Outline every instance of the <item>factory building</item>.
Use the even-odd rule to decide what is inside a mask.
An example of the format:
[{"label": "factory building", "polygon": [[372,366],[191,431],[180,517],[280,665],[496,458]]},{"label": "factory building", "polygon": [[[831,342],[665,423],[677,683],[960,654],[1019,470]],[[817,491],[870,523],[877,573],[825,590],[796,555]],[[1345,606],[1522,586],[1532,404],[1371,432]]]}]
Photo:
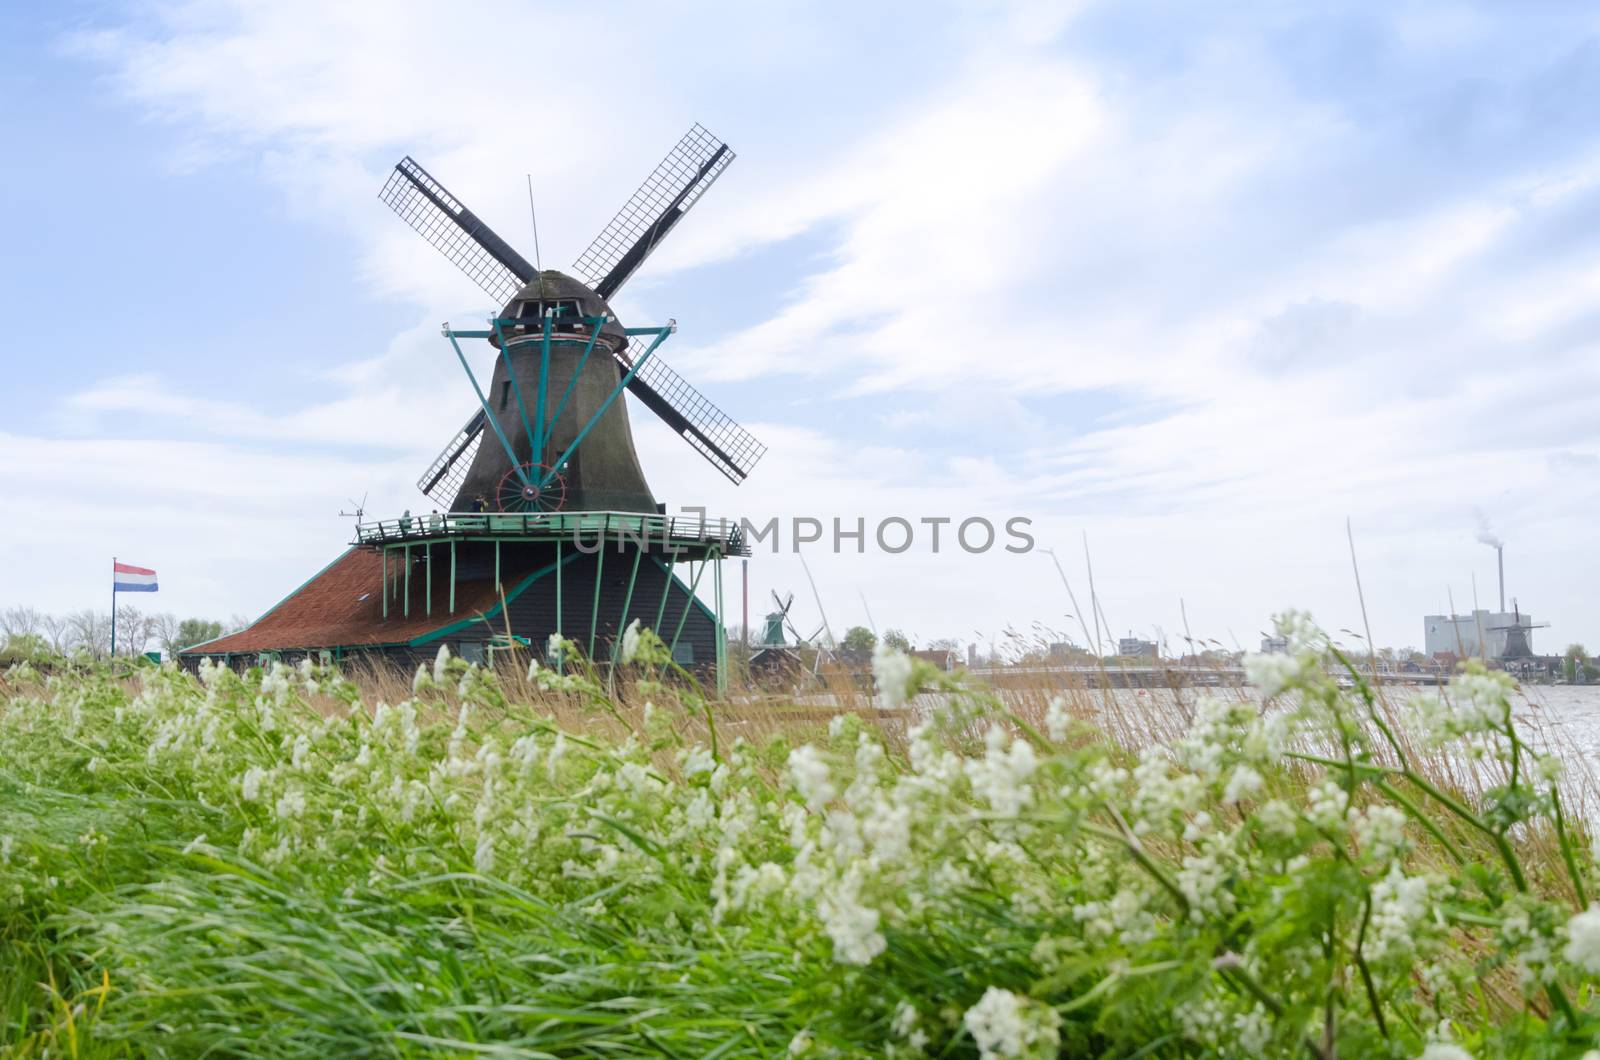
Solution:
[{"label": "factory building", "polygon": [[1526,613],[1482,610],[1478,609],[1467,615],[1424,615],[1425,653],[1431,657],[1446,653],[1462,658],[1482,656],[1493,659],[1526,658],[1532,654],[1531,636],[1535,627],[1532,617]]}]

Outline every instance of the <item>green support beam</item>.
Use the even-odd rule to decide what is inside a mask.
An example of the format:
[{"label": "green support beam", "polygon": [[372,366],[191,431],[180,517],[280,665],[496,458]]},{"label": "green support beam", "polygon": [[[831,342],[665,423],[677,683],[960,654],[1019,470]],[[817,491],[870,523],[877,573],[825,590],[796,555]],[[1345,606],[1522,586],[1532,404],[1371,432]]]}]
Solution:
[{"label": "green support beam", "polygon": [[702,558],[696,570],[688,590],[685,606],[676,626],[673,637],[669,644],[669,652],[674,652],[688,615],[694,604],[698,585],[704,573],[708,560]]},{"label": "green support beam", "polygon": [[604,565],[606,532],[603,526],[599,533],[599,543],[597,569],[592,597],[591,624],[587,653],[591,661],[594,659],[594,651],[598,613],[598,608],[603,582],[603,569]]},{"label": "green support beam", "polygon": [[592,331],[579,362],[549,420],[548,427],[552,434],[556,424],[565,408],[600,335],[600,330],[605,322],[605,317],[583,318]]},{"label": "green support beam", "polygon": [[714,561],[716,637],[716,678],[718,697],[725,697],[727,693],[727,649],[723,609],[724,605],[723,586],[722,558],[719,551]]},{"label": "green support beam", "polygon": [[[530,423],[519,381],[515,373],[510,349],[505,339],[500,320],[493,321],[493,327],[497,337],[510,384],[515,397],[524,432],[533,442],[531,461],[536,463],[540,461],[538,442],[538,437]],[[541,367],[540,387],[542,392],[547,365]],[[513,467],[519,462],[513,454],[512,459]],[[540,411],[542,417],[542,396]]]},{"label": "green support beam", "polygon": [[457,334],[446,327],[443,332],[449,339],[461,365],[466,373],[483,410],[487,422],[503,446],[513,470],[524,484],[528,484],[527,476],[521,469],[519,460],[512,445],[503,432],[473,373],[457,340]]},{"label": "green support beam", "polygon": [[[567,461],[588,434],[598,423],[611,406],[671,332],[672,326],[655,329],[643,329],[656,334],[656,338],[640,357],[634,360],[629,370],[617,384],[573,440],[559,456],[554,459],[541,479],[540,486],[545,485]],[[630,334],[637,329],[629,329]]]}]

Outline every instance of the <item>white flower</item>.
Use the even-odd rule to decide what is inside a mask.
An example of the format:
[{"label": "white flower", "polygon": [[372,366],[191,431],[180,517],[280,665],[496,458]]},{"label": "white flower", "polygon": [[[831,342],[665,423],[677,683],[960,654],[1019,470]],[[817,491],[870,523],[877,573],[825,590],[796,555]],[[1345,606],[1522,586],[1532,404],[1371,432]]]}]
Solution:
[{"label": "white flower", "polygon": [[1274,617],[1275,632],[1288,641],[1288,649],[1291,654],[1299,654],[1307,652],[1320,654],[1327,644],[1327,638],[1309,613],[1290,609]]},{"label": "white flower", "polygon": [[805,1055],[811,1051],[812,1045],[812,1037],[808,1030],[801,1030],[792,1037],[787,1049],[788,1055],[796,1057]]},{"label": "white flower", "polygon": [[1467,733],[1484,731],[1503,725],[1509,710],[1509,698],[1515,686],[1513,679],[1502,671],[1462,673],[1452,678],[1450,685],[1450,700],[1442,721],[1446,730],[1452,733]]},{"label": "white flower", "polygon": [[1446,1042],[1435,1042],[1429,1044],[1421,1054],[1419,1060],[1474,1060],[1471,1054],[1464,1049],[1452,1043]]},{"label": "white flower", "polygon": [[1362,848],[1376,860],[1387,861],[1399,856],[1406,848],[1405,828],[1406,816],[1402,811],[1386,805],[1375,805],[1358,815],[1354,824],[1355,835]]},{"label": "white flower", "polygon": [[629,664],[637,654],[640,641],[640,620],[636,618],[626,627],[622,637],[619,660],[623,664]]},{"label": "white flower", "polygon": [[495,851],[492,835],[483,832],[478,838],[474,858],[474,865],[478,873],[488,875],[493,871],[495,864]]},{"label": "white flower", "polygon": [[1296,656],[1277,653],[1269,654],[1251,653],[1244,657],[1243,664],[1249,683],[1257,688],[1263,700],[1271,698],[1300,679],[1303,673],[1302,660]]},{"label": "white flower", "polygon": [[1349,810],[1349,796],[1333,779],[1327,778],[1312,788],[1309,794],[1307,816],[1316,824],[1325,828],[1337,828],[1343,825]]},{"label": "white flower", "polygon": [[811,811],[819,813],[838,792],[830,781],[828,764],[814,747],[808,744],[792,751],[788,757],[787,766],[791,781]]},{"label": "white flower", "polygon": [[865,965],[886,949],[886,939],[877,929],[880,918],[878,911],[861,904],[859,893],[861,880],[860,869],[853,865],[835,886],[825,889],[818,899],[818,911],[833,945],[834,961],[842,964]]},{"label": "white flower", "polygon": [[207,836],[203,834],[198,835],[183,848],[182,853],[187,855],[192,853],[206,842]]},{"label": "white flower", "polygon": [[1073,719],[1066,709],[1066,702],[1064,697],[1057,696],[1051,699],[1045,715],[1046,729],[1051,740],[1058,743],[1064,740],[1070,728]]},{"label": "white flower", "polygon": [[908,688],[913,672],[913,664],[910,658],[902,653],[885,645],[880,641],[874,648],[872,663],[874,677],[884,709],[895,709],[904,705],[908,697]]},{"label": "white flower", "polygon": [[975,794],[984,799],[996,813],[1006,816],[1014,816],[1033,800],[1033,791],[1028,781],[1038,766],[1031,744],[1019,738],[1013,738],[1006,750],[1007,734],[999,724],[991,724],[986,737],[986,751],[984,759],[965,762],[964,770]]},{"label": "white flower", "polygon": [[1240,801],[1246,796],[1260,789],[1263,783],[1261,774],[1248,765],[1240,764],[1234,768],[1224,789],[1222,799],[1225,804],[1232,804]]},{"label": "white flower", "polygon": [[1566,925],[1567,944],[1562,953],[1567,961],[1584,969],[1592,974],[1600,974],[1600,904],[1593,904],[1584,912],[1574,915]]},{"label": "white flower", "polygon": [[1374,961],[1392,955],[1400,956],[1410,952],[1414,944],[1414,929],[1429,912],[1429,881],[1424,877],[1407,877],[1396,863],[1386,877],[1375,884],[1371,892],[1371,915],[1365,950]]},{"label": "white flower", "polygon": [[689,750],[684,759],[682,770],[685,778],[691,778],[698,775],[712,773],[715,769],[717,764],[709,750],[698,745]]},{"label": "white flower", "polygon": [[250,766],[240,780],[242,798],[247,802],[254,802],[260,799],[262,786],[270,777],[270,772],[255,766]]},{"label": "white flower", "polygon": [[1052,1009],[1010,991],[990,986],[979,1001],[965,1012],[963,1022],[979,1048],[983,1060],[1001,1057],[1019,1057],[1031,1054],[1053,1056],[1059,1047],[1059,1015]]},{"label": "white flower", "polygon": [[433,664],[432,676],[435,683],[443,683],[445,679],[447,666],[450,657],[450,651],[447,644],[441,643]]},{"label": "white flower", "polygon": [[276,816],[281,820],[297,819],[303,816],[307,807],[307,801],[304,791],[298,785],[289,789],[277,802],[275,808]]}]

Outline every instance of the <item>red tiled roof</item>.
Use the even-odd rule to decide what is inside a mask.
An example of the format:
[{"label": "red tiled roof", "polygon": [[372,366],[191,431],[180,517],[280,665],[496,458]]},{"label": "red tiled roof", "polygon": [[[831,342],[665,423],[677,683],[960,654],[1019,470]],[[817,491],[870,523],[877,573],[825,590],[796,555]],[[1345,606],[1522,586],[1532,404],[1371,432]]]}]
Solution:
[{"label": "red tiled roof", "polygon": [[448,612],[448,577],[434,579],[432,613],[426,615],[424,578],[411,577],[409,617],[398,594],[389,601],[388,618],[382,616],[383,559],[379,553],[352,548],[268,613],[242,631],[184,650],[184,654],[208,654],[402,643],[451,624],[487,611],[499,601],[491,579],[457,582],[455,612]]}]

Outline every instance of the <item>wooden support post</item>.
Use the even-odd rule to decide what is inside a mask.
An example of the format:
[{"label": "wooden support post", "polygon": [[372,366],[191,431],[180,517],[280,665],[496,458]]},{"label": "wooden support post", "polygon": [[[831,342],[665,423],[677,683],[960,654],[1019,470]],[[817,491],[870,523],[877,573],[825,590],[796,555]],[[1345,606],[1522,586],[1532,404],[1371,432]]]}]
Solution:
[{"label": "wooden support post", "polygon": [[450,560],[451,564],[448,608],[450,613],[455,613],[455,595],[457,575],[457,552],[456,541],[453,537],[450,542]]},{"label": "wooden support post", "polygon": [[621,636],[628,626],[628,614],[636,583],[639,566],[644,552],[643,548],[636,548],[625,595],[624,604],[619,618],[620,626],[618,633],[618,639],[614,641],[611,656],[611,673],[614,674],[617,654]]},{"label": "wooden support post", "polygon": [[432,542],[430,538],[425,544],[425,558],[426,562],[425,581],[425,615],[431,615],[431,602]]},{"label": "wooden support post", "polygon": [[705,571],[707,560],[703,557],[689,585],[685,606],[678,622],[672,639],[669,644],[669,652],[674,652],[689,613],[694,605],[698,584]]},{"label": "wooden support post", "polygon": [[659,638],[661,632],[664,619],[666,603],[674,580],[674,570],[676,553],[675,549],[668,553],[669,559],[664,568],[666,580],[658,609],[658,614],[654,625],[652,628]]},{"label": "wooden support post", "polygon": [[409,617],[409,582],[411,571],[411,546],[408,542],[404,547],[404,565],[405,563],[403,586],[404,597],[403,602],[403,617]]},{"label": "wooden support post", "polygon": [[381,548],[382,566],[382,584],[381,588],[382,600],[381,610],[383,619],[387,619],[387,608],[389,593],[389,578],[387,560],[388,546],[384,544]]},{"label": "wooden support post", "polygon": [[727,696],[727,647],[723,609],[724,603],[723,594],[722,557],[719,549],[715,554],[714,582],[715,586],[716,650],[716,684],[719,698]]},{"label": "wooden support post", "polygon": [[606,534],[603,527],[600,533],[597,567],[592,598],[591,623],[587,652],[590,659],[594,660],[594,652],[599,602],[602,590]]}]

